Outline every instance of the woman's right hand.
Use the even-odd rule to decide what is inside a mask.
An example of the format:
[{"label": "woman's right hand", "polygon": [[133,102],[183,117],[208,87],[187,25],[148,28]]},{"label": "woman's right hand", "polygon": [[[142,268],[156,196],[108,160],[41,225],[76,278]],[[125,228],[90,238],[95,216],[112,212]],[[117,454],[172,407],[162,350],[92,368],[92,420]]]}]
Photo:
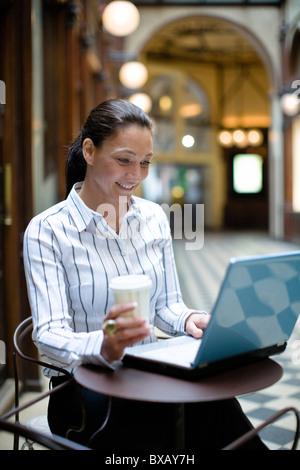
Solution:
[{"label": "woman's right hand", "polygon": [[109,334],[103,329],[104,333],[104,337],[101,349],[101,354],[103,358],[109,362],[121,359],[125,348],[138,342],[150,335],[150,327],[145,317],[134,315],[125,316],[126,312],[134,309],[135,305],[134,303],[115,304],[111,309],[106,317],[105,316],[104,322],[108,320],[114,320],[116,325],[116,330],[113,334]]}]

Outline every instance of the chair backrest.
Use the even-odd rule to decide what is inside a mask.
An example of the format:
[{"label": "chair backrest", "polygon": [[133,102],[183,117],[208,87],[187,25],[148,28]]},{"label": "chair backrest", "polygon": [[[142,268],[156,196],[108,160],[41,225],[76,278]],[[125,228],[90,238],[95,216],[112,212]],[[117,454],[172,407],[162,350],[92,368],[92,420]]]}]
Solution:
[{"label": "chair backrest", "polygon": [[[61,374],[65,375],[68,380],[50,391],[46,392],[36,399],[23,406],[24,409],[32,405],[44,397],[54,393],[68,384],[70,380],[74,380],[71,373],[62,368],[28,355],[24,351],[24,347],[25,339],[31,339],[31,335],[33,328],[33,324],[32,317],[28,317],[19,324],[14,333],[13,340],[14,349],[13,356],[14,377],[15,385],[15,409],[1,418],[7,418],[8,416],[15,415],[15,424],[16,426],[20,425],[19,420],[19,413],[23,407],[19,407],[19,382],[18,357],[24,360],[35,364],[58,372]],[[19,449],[19,435],[15,427],[14,450]],[[82,427],[72,430],[79,432]],[[83,422],[84,424],[84,417]]]},{"label": "chair backrest", "polygon": [[[33,357],[29,356],[25,354],[22,348],[23,343],[24,339],[29,337],[29,333],[31,335],[33,328],[33,324],[32,317],[28,317],[19,324],[14,333],[13,341],[15,354],[19,356],[22,359],[34,363],[43,367],[46,367],[61,373],[71,378],[73,376],[69,372],[62,368]],[[14,371],[17,372],[17,370]]]}]

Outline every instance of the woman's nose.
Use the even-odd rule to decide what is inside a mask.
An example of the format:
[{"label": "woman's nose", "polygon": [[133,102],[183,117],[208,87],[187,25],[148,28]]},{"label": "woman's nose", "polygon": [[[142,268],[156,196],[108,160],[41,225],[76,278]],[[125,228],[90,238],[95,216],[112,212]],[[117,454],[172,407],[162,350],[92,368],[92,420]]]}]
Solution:
[{"label": "woman's nose", "polygon": [[137,166],[131,166],[128,170],[126,174],[126,176],[129,181],[136,182],[140,180],[140,165],[135,165]]}]

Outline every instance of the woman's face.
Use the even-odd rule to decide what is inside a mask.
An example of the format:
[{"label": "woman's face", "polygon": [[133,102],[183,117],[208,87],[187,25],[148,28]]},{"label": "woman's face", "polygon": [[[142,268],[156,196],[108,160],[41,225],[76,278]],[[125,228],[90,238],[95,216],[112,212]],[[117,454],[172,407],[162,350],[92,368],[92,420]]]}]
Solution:
[{"label": "woman's face", "polygon": [[126,196],[128,200],[140,183],[147,177],[151,160],[153,156],[153,141],[151,132],[148,128],[132,125],[121,129],[104,141],[100,148],[95,147],[93,143],[90,139],[86,139],[83,144],[83,150],[87,163],[87,172],[85,182],[96,197],[96,204],[120,201],[119,198]]}]

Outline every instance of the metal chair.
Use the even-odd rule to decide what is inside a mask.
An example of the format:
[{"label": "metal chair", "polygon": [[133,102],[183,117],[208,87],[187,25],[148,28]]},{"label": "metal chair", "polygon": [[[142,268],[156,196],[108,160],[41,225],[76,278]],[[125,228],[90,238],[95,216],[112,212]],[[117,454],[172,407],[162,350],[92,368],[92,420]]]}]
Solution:
[{"label": "metal chair", "polygon": [[[67,380],[57,387],[42,394],[36,399],[28,403],[25,407],[30,406],[53,393],[55,393],[69,384],[74,381],[72,374],[62,368],[32,357],[25,354],[22,349],[24,339],[30,337],[33,327],[32,317],[28,317],[19,324],[15,331],[13,339],[14,348],[13,355],[14,378],[15,384],[15,411],[5,415],[6,419],[9,415],[15,414],[15,424],[19,425],[19,413],[24,407],[19,407],[19,380],[18,357],[25,361],[56,371],[61,375],[65,375],[68,380]],[[51,437],[51,433],[48,427],[47,418],[46,416],[40,416],[27,422],[27,429],[31,429],[33,435],[35,435],[36,431],[40,431],[45,436]],[[28,449],[33,450],[34,441],[32,441],[27,436],[21,449],[29,448]],[[14,450],[19,450],[19,441],[18,426],[14,427],[16,431],[14,435]],[[85,427],[84,408],[82,405],[82,417],[83,415],[82,425],[77,429],[72,428],[73,431],[80,432]]]},{"label": "metal chair", "polygon": [[294,439],[291,450],[296,450],[299,439],[300,433],[300,422],[299,413],[297,409],[293,407],[288,407],[281,410],[273,415],[268,419],[260,425],[242,436],[224,448],[222,450],[237,450],[240,446],[244,444],[251,439],[261,431],[272,423],[276,421],[284,415],[291,412],[294,413],[296,420],[296,427]]}]

